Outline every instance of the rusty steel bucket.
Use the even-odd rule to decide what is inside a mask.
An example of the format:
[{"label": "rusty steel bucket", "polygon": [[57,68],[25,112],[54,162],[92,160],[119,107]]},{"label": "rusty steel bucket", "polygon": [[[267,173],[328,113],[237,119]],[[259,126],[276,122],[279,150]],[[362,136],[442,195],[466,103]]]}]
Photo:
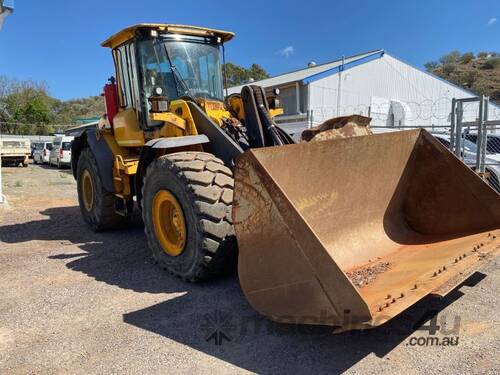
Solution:
[{"label": "rusty steel bucket", "polygon": [[398,132],[250,150],[241,155],[236,162],[233,219],[239,246],[239,276],[242,289],[251,305],[264,316],[279,322],[333,325],[339,330],[374,327],[384,323],[427,295],[445,295],[465,279],[500,249],[500,196],[473,172],[424,130]]}]

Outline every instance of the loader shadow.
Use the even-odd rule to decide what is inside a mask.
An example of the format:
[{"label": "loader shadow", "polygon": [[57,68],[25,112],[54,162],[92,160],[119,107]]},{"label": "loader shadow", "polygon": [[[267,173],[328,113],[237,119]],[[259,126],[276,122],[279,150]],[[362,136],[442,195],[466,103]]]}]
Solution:
[{"label": "loader shadow", "polygon": [[[83,273],[101,282],[138,292],[159,293],[185,293],[144,309],[124,314],[123,319],[125,323],[162,336],[239,367],[259,373],[292,372],[296,373],[315,372],[342,373],[372,353],[379,357],[384,357],[415,332],[416,324],[430,311],[440,312],[463,295],[457,288],[443,299],[424,299],[388,323],[376,329],[332,334],[332,327],[318,326],[290,325],[273,323],[258,315],[250,306],[243,295],[236,276],[201,284],[187,284],[170,275],[155,265],[151,257],[140,220],[136,220],[127,228],[95,234],[85,226],[80,216],[79,207],[50,208],[41,212],[48,219],[34,220],[26,223],[0,226],[0,241],[7,243],[20,243],[35,240],[60,241],[54,254],[49,256],[51,260],[62,262],[71,270]],[[479,282],[484,275],[477,273],[467,280],[467,284]],[[64,245],[74,245],[64,251]]]},{"label": "loader shadow", "polygon": [[41,214],[48,218],[30,221],[24,223],[0,226],[0,241],[6,243],[21,243],[35,240],[50,241],[44,247],[53,247],[58,250],[52,251],[48,258],[57,261],[65,262],[66,267],[74,271],[81,272],[98,281],[138,292],[158,293],[183,292],[193,290],[200,287],[186,284],[162,270],[154,263],[147,245],[142,223],[139,217],[135,217],[131,224],[125,228],[99,233],[94,233],[83,223],[78,205],[72,207],[56,207],[43,210]]},{"label": "loader shadow", "polygon": [[[180,297],[154,305],[148,308],[124,314],[124,322],[155,333],[249,371],[265,374],[290,372],[295,373],[342,373],[372,353],[379,357],[385,357],[397,346],[405,342],[423,324],[461,297],[463,293],[456,289],[444,298],[426,298],[384,325],[374,329],[363,331],[353,331],[336,334],[332,333],[332,327],[282,324],[269,321],[254,312],[245,300],[240,288],[232,287],[227,292],[222,294],[216,290],[209,290],[202,303],[198,293],[188,293]],[[477,283],[486,276],[476,272],[464,284],[468,285]],[[446,321],[451,323],[455,317],[445,315]]]}]

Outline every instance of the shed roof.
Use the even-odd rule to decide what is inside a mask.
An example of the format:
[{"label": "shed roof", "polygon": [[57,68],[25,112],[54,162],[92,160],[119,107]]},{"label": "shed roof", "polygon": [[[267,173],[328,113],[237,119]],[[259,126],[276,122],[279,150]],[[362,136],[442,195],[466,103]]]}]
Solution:
[{"label": "shed roof", "polygon": [[[265,87],[273,87],[282,85],[288,83],[298,82],[315,77],[333,70],[342,66],[342,58],[322,64],[309,67],[261,80],[251,83]],[[344,58],[344,65],[352,64],[358,62],[360,62],[368,58],[380,55],[384,53],[383,48],[355,55]],[[228,89],[229,93],[240,92],[243,86],[247,85],[248,83],[241,85],[232,87]]]}]

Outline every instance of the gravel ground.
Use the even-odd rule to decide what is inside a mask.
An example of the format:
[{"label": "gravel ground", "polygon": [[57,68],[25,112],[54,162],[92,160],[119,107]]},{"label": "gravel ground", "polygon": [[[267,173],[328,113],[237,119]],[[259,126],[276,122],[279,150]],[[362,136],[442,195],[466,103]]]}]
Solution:
[{"label": "gravel ground", "polygon": [[[250,307],[243,296],[236,276],[198,285],[186,284],[156,268],[150,256],[139,220],[126,229],[96,234],[84,227],[77,205],[75,184],[69,171],[32,165],[28,168],[3,168],[4,190],[9,203],[0,207],[0,374],[35,373],[241,373],[245,372],[272,373],[283,372],[318,373],[439,374],[500,373],[498,316],[500,275],[497,260],[443,299],[426,299],[386,325],[373,330],[333,334],[328,327],[309,327],[274,324],[262,319]],[[435,311],[441,329],[433,336],[423,329],[415,329],[426,313]],[[426,341],[428,337],[451,338],[456,345],[412,345],[412,340]],[[455,319],[460,319],[456,332],[444,332],[453,328]]]}]

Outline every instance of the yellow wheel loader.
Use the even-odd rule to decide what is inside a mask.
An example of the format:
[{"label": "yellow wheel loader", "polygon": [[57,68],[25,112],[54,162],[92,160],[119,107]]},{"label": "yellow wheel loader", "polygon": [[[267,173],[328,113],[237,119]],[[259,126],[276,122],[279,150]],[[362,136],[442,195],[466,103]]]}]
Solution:
[{"label": "yellow wheel loader", "polygon": [[245,86],[240,94],[224,97],[223,44],[234,36],[230,32],[183,25],[141,24],[123,30],[102,43],[111,49],[116,73],[103,88],[106,112],[99,124],[72,129],[72,168],[77,184],[81,213],[86,223],[95,231],[126,225],[134,206],[141,210],[148,244],[158,265],[184,280],[197,281],[231,270],[238,258],[238,271],[242,289],[252,307],[270,319],[283,322],[333,325],[340,330],[375,327],[390,319],[427,295],[446,295],[500,249],[500,196],[423,129],[418,130],[362,136],[348,127],[333,129],[341,136],[297,143],[273,122],[273,116],[279,109],[275,98],[269,100],[261,86]]}]

